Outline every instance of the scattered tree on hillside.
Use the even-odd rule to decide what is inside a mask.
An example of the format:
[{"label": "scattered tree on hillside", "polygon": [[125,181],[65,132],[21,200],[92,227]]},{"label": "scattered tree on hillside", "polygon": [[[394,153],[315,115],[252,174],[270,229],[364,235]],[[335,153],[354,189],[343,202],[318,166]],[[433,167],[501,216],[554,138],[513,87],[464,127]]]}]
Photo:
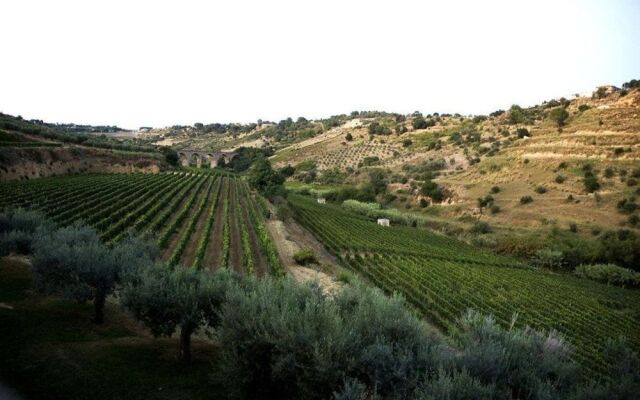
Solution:
[{"label": "scattered tree on hillside", "polygon": [[565,107],[560,107],[556,108],[550,112],[549,117],[559,128],[563,127],[566,123],[567,119],[569,118],[569,114],[566,109]]}]

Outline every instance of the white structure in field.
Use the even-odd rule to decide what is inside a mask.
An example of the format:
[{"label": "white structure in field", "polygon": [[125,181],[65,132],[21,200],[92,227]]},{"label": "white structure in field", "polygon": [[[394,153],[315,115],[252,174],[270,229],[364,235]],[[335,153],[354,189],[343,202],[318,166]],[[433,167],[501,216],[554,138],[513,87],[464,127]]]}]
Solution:
[{"label": "white structure in field", "polygon": [[321,197],[319,198],[317,198],[317,203],[320,204],[324,204],[326,203],[326,199]]},{"label": "white structure in field", "polygon": [[385,226],[388,227],[390,226],[390,220],[386,218],[378,218],[377,220],[377,224],[381,226]]}]

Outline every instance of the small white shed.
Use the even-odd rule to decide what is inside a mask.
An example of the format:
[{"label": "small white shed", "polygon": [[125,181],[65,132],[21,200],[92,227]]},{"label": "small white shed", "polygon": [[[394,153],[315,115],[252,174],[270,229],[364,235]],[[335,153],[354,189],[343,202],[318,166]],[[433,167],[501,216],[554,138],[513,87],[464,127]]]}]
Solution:
[{"label": "small white shed", "polygon": [[377,220],[377,224],[381,226],[385,226],[388,227],[390,226],[390,220],[386,218],[378,218]]},{"label": "small white shed", "polygon": [[324,204],[326,203],[326,199],[322,197],[318,198],[317,199],[317,203],[320,204]]}]

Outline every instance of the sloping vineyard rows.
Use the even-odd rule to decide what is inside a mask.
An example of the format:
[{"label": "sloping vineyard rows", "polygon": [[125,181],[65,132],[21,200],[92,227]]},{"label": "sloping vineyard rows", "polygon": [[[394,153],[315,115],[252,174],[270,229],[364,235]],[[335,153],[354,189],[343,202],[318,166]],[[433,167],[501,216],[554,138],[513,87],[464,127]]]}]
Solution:
[{"label": "sloping vineyard rows", "polygon": [[635,348],[640,348],[640,316],[637,311],[640,304],[640,291],[612,287],[566,275],[551,274],[524,268],[510,267],[510,259],[476,250],[463,243],[422,230],[402,227],[380,227],[374,223],[332,204],[318,205],[312,199],[300,196],[290,196],[290,202],[296,211],[296,218],[342,260],[343,264],[385,291],[401,293],[432,322],[445,329],[451,328],[457,318],[469,308],[494,315],[498,322],[507,327],[516,313],[518,326],[528,325],[540,329],[560,331],[575,347],[575,357],[588,369],[597,374],[603,370],[602,352],[608,338],[627,337]]},{"label": "sloping vineyard rows", "polygon": [[[266,228],[266,223],[253,194],[245,183],[233,174],[164,173],[160,174],[118,174],[84,175],[46,178],[22,182],[0,184],[0,210],[21,207],[41,211],[57,223],[64,226],[80,221],[95,228],[106,243],[116,243],[133,231],[156,240],[169,264],[176,266],[213,269],[223,267],[232,268],[243,273],[261,275],[270,271],[280,273],[282,268],[273,244]],[[213,235],[217,215],[220,219],[221,227],[219,236]],[[215,251],[221,255],[215,262],[207,262]]]}]

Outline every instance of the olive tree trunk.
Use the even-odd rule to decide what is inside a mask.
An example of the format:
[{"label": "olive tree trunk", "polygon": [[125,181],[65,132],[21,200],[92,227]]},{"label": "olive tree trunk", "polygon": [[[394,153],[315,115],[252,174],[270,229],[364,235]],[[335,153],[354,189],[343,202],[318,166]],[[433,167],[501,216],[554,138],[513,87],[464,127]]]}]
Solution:
[{"label": "olive tree trunk", "polygon": [[191,336],[195,330],[195,326],[190,323],[184,323],[181,327],[179,349],[179,358],[182,362],[189,363],[191,362]]},{"label": "olive tree trunk", "polygon": [[103,290],[97,290],[93,301],[94,305],[94,313],[95,311],[94,319],[95,324],[102,324],[104,320],[104,309],[106,297],[106,292]]}]

